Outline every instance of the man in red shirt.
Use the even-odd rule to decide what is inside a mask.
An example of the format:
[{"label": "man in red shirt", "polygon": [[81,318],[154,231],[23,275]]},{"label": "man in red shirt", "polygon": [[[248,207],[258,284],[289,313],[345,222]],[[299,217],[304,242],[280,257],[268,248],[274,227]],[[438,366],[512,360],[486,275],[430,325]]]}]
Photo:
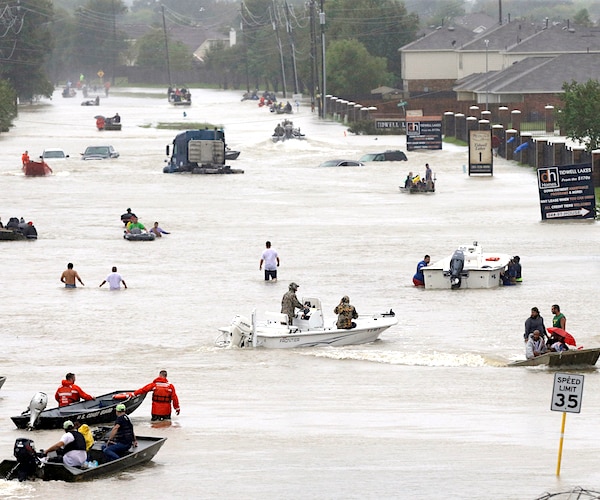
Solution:
[{"label": "man in red shirt", "polygon": [[75,374],[71,373],[67,373],[64,380],[62,380],[61,386],[56,390],[55,398],[59,405],[59,407],[65,406],[74,403],[79,402],[80,399],[87,400],[95,399],[93,397],[82,390],[79,386],[75,385]]},{"label": "man in red shirt", "polygon": [[139,395],[153,391],[152,400],[151,421],[171,420],[171,403],[178,416],[180,413],[180,409],[178,397],[174,386],[168,382],[166,369],[159,372],[159,377],[155,378],[153,382],[135,391],[133,395]]}]

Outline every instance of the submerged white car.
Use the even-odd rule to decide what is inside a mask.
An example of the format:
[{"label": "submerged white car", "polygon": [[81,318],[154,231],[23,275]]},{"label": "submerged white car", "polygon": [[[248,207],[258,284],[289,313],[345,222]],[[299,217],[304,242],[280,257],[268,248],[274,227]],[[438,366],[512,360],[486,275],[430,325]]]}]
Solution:
[{"label": "submerged white car", "polygon": [[44,160],[53,160],[51,161],[59,160],[63,160],[69,158],[69,155],[65,154],[64,149],[54,148],[48,148],[50,149],[45,149],[40,157]]}]

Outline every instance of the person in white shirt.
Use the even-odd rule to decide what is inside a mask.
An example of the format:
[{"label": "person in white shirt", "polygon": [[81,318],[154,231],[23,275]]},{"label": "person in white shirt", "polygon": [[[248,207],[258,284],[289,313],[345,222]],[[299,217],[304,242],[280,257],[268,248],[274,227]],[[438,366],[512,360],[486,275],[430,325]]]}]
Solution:
[{"label": "person in white shirt", "polygon": [[124,288],[127,289],[127,285],[120,274],[117,272],[117,268],[115,265],[112,269],[112,273],[108,275],[106,279],[98,286],[101,287],[108,282],[110,290],[120,290],[120,284],[123,283]]},{"label": "person in white shirt", "polygon": [[277,269],[280,264],[280,262],[277,251],[271,247],[271,242],[266,240],[266,248],[263,252],[260,261],[259,266],[259,270],[261,270],[264,262],[264,280],[267,281],[271,280],[276,282],[277,278]]},{"label": "person in white shirt", "polygon": [[55,457],[50,458],[48,461],[53,462],[61,462],[68,466],[79,467],[84,464],[87,459],[86,443],[84,436],[75,429],[72,421],[66,420],[63,425],[65,432],[61,438],[60,441],[51,446],[44,451],[44,455],[46,458],[50,452],[62,450],[63,454],[59,454]]}]

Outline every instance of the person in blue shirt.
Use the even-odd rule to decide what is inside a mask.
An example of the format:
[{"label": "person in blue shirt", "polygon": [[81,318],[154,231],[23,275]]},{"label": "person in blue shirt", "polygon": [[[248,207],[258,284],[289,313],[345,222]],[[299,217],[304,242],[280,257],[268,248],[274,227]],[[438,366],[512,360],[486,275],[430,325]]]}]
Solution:
[{"label": "person in blue shirt", "polygon": [[424,279],[424,274],[422,269],[428,265],[430,261],[430,255],[425,255],[423,260],[418,263],[415,275],[413,277],[413,282],[415,286],[425,286]]}]

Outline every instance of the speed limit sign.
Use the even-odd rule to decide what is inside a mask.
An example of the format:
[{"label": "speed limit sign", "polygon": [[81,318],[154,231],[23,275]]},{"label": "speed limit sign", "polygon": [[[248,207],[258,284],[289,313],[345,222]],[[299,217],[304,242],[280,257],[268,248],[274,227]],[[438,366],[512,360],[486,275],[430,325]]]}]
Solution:
[{"label": "speed limit sign", "polygon": [[584,375],[555,373],[554,384],[551,407],[552,411],[568,412],[575,413],[580,413],[582,400]]}]

